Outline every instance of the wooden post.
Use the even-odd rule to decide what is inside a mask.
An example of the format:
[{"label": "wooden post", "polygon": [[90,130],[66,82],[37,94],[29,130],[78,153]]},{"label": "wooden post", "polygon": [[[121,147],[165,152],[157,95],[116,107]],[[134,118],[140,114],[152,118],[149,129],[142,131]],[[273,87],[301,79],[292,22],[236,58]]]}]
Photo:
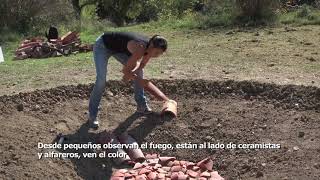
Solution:
[{"label": "wooden post", "polygon": [[0,47],[0,63],[4,62],[4,57],[1,46]]}]

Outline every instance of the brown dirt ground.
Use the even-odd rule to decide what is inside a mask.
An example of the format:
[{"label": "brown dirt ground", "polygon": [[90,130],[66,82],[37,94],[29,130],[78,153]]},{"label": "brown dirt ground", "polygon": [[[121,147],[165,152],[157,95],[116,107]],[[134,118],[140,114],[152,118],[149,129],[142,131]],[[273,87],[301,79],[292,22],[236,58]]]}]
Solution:
[{"label": "brown dirt ground", "polygon": [[[108,86],[108,90],[102,102],[102,109],[100,115],[102,122],[101,128],[95,131],[88,128],[86,124],[86,116],[88,101],[88,96],[92,86],[85,85],[71,86],[64,86],[51,89],[0,97],[0,133],[0,179],[108,179],[114,167],[108,159],[71,159],[67,160],[57,159],[37,159],[37,142],[51,143],[58,133],[64,133],[67,138],[66,143],[83,143],[95,140],[99,133],[105,129],[120,132],[127,130],[140,142],[169,143],[201,143],[206,142],[219,143],[281,143],[281,149],[245,150],[181,149],[163,151],[149,149],[148,152],[156,152],[162,155],[176,156],[180,159],[197,161],[209,156],[215,159],[214,169],[227,179],[316,179],[320,179],[320,135],[319,131],[320,109],[320,88],[290,85],[283,86],[245,81],[239,82],[231,81],[217,82],[213,81],[197,80],[188,81],[184,80],[171,81],[167,80],[154,80],[155,84],[172,98],[178,101],[179,107],[179,117],[170,121],[166,121],[157,113],[146,116],[140,116],[134,114],[135,106],[132,96],[132,90],[122,83],[117,81],[111,81]],[[152,107],[156,110],[160,109],[162,103],[151,100]]]}]

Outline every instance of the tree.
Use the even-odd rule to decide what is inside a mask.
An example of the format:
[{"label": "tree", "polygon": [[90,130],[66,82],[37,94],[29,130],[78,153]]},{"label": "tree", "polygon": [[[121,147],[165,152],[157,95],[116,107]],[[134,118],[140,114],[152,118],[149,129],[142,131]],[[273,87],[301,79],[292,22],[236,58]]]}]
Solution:
[{"label": "tree", "polygon": [[103,19],[107,18],[109,19],[117,25],[122,26],[127,22],[133,19],[139,15],[142,10],[142,4],[143,0],[99,0],[98,3],[96,12],[99,17]]},{"label": "tree", "polygon": [[76,18],[79,19],[81,18],[81,13],[83,8],[89,5],[93,5],[97,3],[97,0],[87,0],[83,1],[77,0],[69,0],[72,5],[76,15]]}]

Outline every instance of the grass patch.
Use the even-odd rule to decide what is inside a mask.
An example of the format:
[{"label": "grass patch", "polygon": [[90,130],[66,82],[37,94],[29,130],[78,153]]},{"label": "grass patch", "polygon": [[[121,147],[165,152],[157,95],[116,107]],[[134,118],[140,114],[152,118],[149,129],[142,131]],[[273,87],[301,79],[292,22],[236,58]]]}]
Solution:
[{"label": "grass patch", "polygon": [[303,5],[300,9],[291,12],[285,13],[280,15],[279,18],[280,23],[286,24],[303,25],[320,25],[320,10],[307,5]]}]

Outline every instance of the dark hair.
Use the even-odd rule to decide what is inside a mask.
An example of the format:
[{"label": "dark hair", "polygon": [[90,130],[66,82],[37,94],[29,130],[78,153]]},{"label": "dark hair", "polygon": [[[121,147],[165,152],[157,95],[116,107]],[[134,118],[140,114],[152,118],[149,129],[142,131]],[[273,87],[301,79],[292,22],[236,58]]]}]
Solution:
[{"label": "dark hair", "polygon": [[154,35],[149,41],[147,47],[148,48],[152,43],[154,48],[159,48],[163,50],[164,51],[168,50],[167,49],[167,40],[163,37],[159,35]]}]

